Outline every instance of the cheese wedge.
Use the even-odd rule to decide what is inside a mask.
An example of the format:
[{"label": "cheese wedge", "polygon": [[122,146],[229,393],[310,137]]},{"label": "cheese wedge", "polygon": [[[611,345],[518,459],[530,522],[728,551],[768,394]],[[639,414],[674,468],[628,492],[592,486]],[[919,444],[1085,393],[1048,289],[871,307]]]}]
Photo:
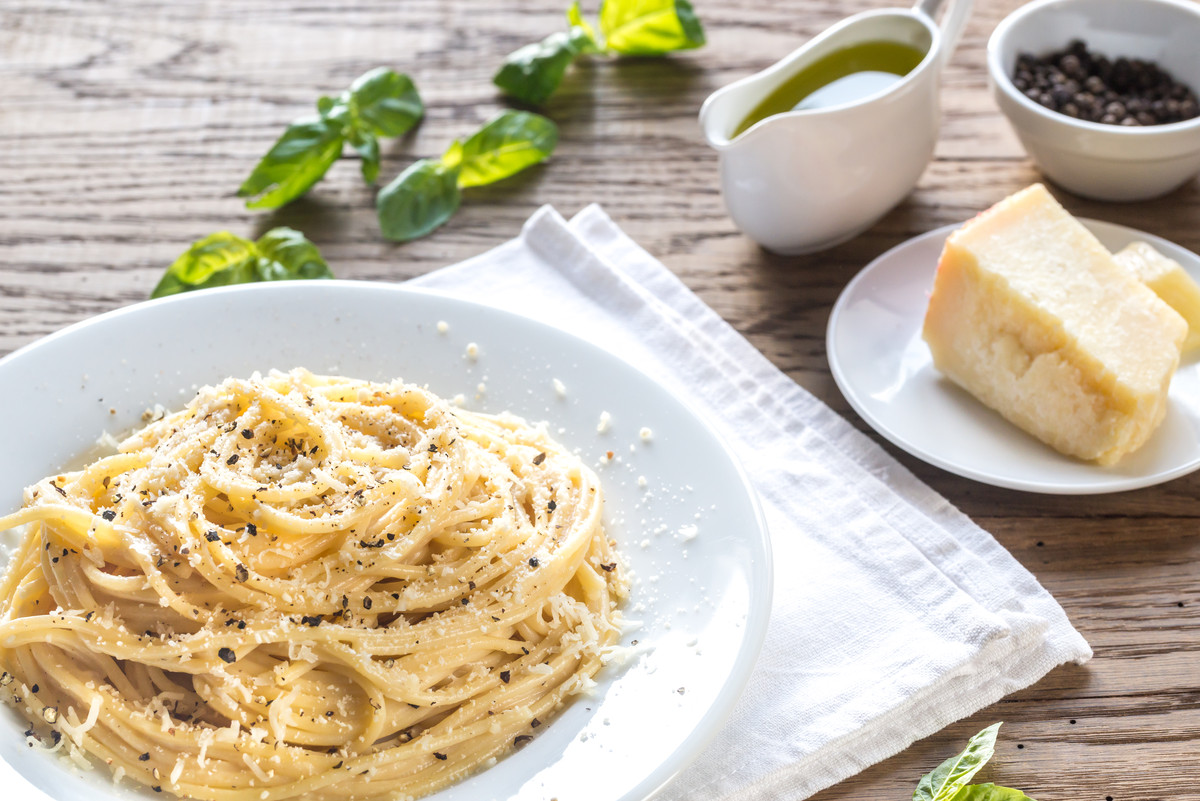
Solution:
[{"label": "cheese wedge", "polygon": [[1168,389],[1188,327],[1184,320],[1113,258],[1095,237],[1056,202],[1041,184],[1035,184],[1001,201],[950,235],[940,258],[923,330],[938,370],[1006,418],[1063,453],[1108,465],[1142,445],[1165,416]]},{"label": "cheese wedge", "polygon": [[1168,258],[1146,242],[1133,242],[1113,256],[1117,263],[1133,271],[1138,278],[1184,318],[1188,325],[1188,333],[1183,345],[1183,352],[1188,353],[1200,345],[1200,287],[1177,262]]}]

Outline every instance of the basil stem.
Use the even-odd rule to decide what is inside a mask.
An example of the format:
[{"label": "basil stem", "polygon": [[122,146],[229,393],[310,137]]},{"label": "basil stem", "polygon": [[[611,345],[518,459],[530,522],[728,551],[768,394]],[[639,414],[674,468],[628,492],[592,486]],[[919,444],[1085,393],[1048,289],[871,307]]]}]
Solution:
[{"label": "basil stem", "polygon": [[547,158],[553,151],[557,142],[557,126],[548,118],[529,112],[506,110],[489,121],[464,142],[454,141],[440,159],[424,159],[414,163],[381,191],[376,202],[381,231],[386,238],[398,241],[407,241],[426,235],[447,221],[459,207],[462,189],[486,185],[511,176]]},{"label": "basil stem", "polygon": [[283,226],[269,231],[255,243],[227,232],[218,232],[197,241],[172,263],[151,294],[152,299],[194,290],[245,283],[265,281],[332,278],[333,274],[315,246],[299,232]]},{"label": "basil stem", "polygon": [[342,153],[344,144],[348,141],[361,155],[363,179],[371,184],[377,176],[380,162],[378,136],[399,136],[411,129],[424,115],[424,106],[410,78],[386,68],[377,68],[362,75],[347,89],[334,98],[321,97],[316,105],[320,116],[294,121],[262,159],[238,190],[237,196],[247,198],[247,208],[278,208],[301,196],[320,180]]}]

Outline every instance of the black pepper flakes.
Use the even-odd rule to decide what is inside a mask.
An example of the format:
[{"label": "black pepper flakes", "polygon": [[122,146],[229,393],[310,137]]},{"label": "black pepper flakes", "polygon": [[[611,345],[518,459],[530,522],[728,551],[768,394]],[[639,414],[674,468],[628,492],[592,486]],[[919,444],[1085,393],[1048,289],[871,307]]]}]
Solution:
[{"label": "black pepper flakes", "polygon": [[301,616],[301,623],[311,627],[319,626],[322,621],[321,615],[313,615],[311,616]]},{"label": "black pepper flakes", "polygon": [[530,735],[519,735],[514,738],[513,743],[515,747],[520,748],[525,745],[534,738]]},{"label": "black pepper flakes", "polygon": [[144,762],[150,760],[151,756],[148,752],[144,752],[138,756],[138,760]]},{"label": "black pepper flakes", "polygon": [[110,521],[114,520],[116,516],[116,512],[113,510],[104,510],[101,515],[106,521]]},{"label": "black pepper flakes", "polygon": [[541,725],[541,721],[537,718],[533,718],[530,724],[531,728],[536,728]]},{"label": "black pepper flakes", "polygon": [[251,439],[253,436],[253,432],[249,429],[243,429],[241,432],[242,437],[246,439]]},{"label": "black pepper flakes", "polygon": [[372,599],[368,596],[364,596],[362,602],[363,608],[368,610],[372,608],[373,604]]},{"label": "black pepper flakes", "polygon": [[40,688],[38,684],[34,683],[30,688],[31,692],[35,694],[39,692]]},{"label": "black pepper flakes", "polygon": [[606,572],[611,572],[616,569],[617,564],[614,562],[610,563],[601,563],[600,568]]},{"label": "black pepper flakes", "polygon": [[500,672],[499,676],[503,683],[508,684],[510,681],[511,675],[510,671],[506,670]]},{"label": "black pepper flakes", "polygon": [[557,506],[556,502],[552,499],[547,505],[548,511],[552,513],[556,510]]},{"label": "black pepper flakes", "polygon": [[237,462],[239,458],[239,454],[235,453],[228,458],[226,462],[227,465],[233,465]]},{"label": "black pepper flakes", "polygon": [[532,568],[536,568],[540,565],[538,557],[531,557],[528,561],[528,565]]},{"label": "black pepper flakes", "polygon": [[434,756],[439,760],[444,761],[448,759],[448,756],[444,753],[438,752],[434,752]]},{"label": "black pepper flakes", "polygon": [[532,460],[532,465],[541,465],[545,461],[546,457],[546,452],[539,452]]},{"label": "black pepper flakes", "polygon": [[258,533],[256,525],[253,523],[247,523],[245,528],[247,533],[251,536],[257,536]]},{"label": "black pepper flakes", "polygon": [[215,542],[220,541],[220,534],[214,530],[210,530],[205,534],[205,539],[210,542]]},{"label": "black pepper flakes", "polygon": [[244,582],[248,580],[249,576],[249,570],[243,565],[239,563],[236,565],[235,572],[235,576],[238,582]]},{"label": "black pepper flakes", "polygon": [[232,663],[236,661],[236,655],[232,648],[227,647],[223,647],[218,650],[218,656],[227,663]]}]

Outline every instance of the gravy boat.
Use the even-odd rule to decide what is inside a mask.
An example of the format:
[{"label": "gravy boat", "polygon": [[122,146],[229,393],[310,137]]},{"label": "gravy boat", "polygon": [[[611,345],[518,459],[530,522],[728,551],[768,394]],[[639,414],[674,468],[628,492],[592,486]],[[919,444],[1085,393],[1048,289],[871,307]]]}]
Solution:
[{"label": "gravy boat", "polygon": [[[783,254],[801,254],[829,248],[867,229],[910,193],[932,157],[940,121],[939,90],[941,73],[960,37],[972,7],[972,0],[952,0],[939,28],[933,19],[942,0],[919,0],[913,8],[866,11],[839,22],[769,68],[716,91],[704,102],[698,119],[708,143],[719,152],[721,186],[728,213],[741,230],[765,248]],[[764,98],[805,68],[829,54],[862,43],[882,40],[905,44],[925,53],[918,65],[892,86],[843,105],[788,111],[762,119],[738,135],[735,131]]]}]

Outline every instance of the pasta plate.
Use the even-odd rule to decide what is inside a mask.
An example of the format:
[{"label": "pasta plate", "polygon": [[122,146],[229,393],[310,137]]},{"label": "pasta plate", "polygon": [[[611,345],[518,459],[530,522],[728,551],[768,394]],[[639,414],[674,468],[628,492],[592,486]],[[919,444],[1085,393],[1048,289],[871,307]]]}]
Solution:
[{"label": "pasta plate", "polygon": [[[524,317],[455,298],[389,284],[325,281],[223,288],[139,304],[79,323],[0,359],[0,411],[9,422],[0,438],[0,513],[19,508],[22,488],[85,458],[103,432],[116,434],[140,425],[145,410],[181,408],[199,387],[232,376],[296,368],[375,381],[403,378],[479,412],[510,412],[548,425],[550,433],[597,470],[605,493],[604,523],[624,556],[633,579],[621,648],[588,694],[577,696],[530,742],[496,764],[426,798],[441,801],[490,798],[642,799],[655,791],[701,752],[731,710],[749,675],[766,630],[771,585],[769,544],[762,514],[738,462],[700,416],[651,379],[595,345]],[[104,770],[82,771],[59,757],[28,746],[19,716],[6,704],[0,713],[0,781],[15,797],[42,799],[158,797],[124,782],[113,784]],[[10,533],[2,544],[4,562],[15,538]]]}]

